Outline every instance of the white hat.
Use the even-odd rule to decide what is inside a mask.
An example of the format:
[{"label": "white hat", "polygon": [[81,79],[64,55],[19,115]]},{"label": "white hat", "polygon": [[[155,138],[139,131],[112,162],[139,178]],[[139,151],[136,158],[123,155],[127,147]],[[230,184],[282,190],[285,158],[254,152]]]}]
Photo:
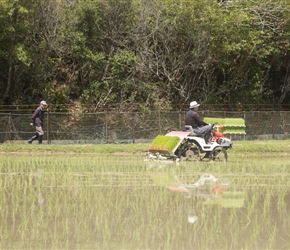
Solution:
[{"label": "white hat", "polygon": [[200,107],[199,106],[201,105],[199,104],[195,101],[192,101],[190,104],[190,108]]},{"label": "white hat", "polygon": [[40,104],[45,105],[47,105],[46,100],[45,102],[44,100],[40,102]]}]

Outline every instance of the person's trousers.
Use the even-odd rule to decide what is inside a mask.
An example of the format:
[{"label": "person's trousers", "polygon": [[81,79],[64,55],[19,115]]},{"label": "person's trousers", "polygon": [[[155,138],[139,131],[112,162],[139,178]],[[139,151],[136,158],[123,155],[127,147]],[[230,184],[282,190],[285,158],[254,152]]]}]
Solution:
[{"label": "person's trousers", "polygon": [[44,132],[41,126],[37,127],[39,126],[34,127],[36,128],[36,131],[38,135],[38,140],[39,144],[42,144],[42,140],[43,138]]},{"label": "person's trousers", "polygon": [[36,129],[36,134],[28,140],[28,143],[31,144],[34,140],[38,139],[39,144],[42,144],[42,140],[43,138],[44,132],[41,126],[37,126],[35,127]]},{"label": "person's trousers", "polygon": [[37,127],[39,126],[34,127],[36,128],[36,131],[39,136],[43,136],[44,134],[43,128],[41,126]]},{"label": "person's trousers", "polygon": [[196,134],[203,135],[201,134],[206,134],[206,133],[211,131],[212,130],[212,126],[210,125],[206,125],[202,127],[198,127],[194,129],[193,128],[193,132]]}]

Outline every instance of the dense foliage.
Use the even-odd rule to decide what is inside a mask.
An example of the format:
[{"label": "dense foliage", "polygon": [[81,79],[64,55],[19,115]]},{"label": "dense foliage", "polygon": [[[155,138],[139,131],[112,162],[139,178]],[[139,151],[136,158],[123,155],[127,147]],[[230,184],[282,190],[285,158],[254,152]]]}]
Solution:
[{"label": "dense foliage", "polygon": [[91,105],[97,110],[112,103],[119,103],[122,108],[169,108],[178,103],[188,103],[194,99],[201,102],[212,104],[218,103],[227,104],[249,103],[256,104],[271,103],[290,104],[290,23],[290,0],[246,0],[227,1],[205,0],[35,0],[0,0],[0,94],[0,104],[27,104],[36,103],[43,98],[54,104],[74,103],[79,106]]}]

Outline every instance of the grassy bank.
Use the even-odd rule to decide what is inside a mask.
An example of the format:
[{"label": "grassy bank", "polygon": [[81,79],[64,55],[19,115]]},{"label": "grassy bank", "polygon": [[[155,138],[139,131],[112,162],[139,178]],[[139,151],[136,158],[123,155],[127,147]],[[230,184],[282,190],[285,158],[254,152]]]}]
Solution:
[{"label": "grassy bank", "polygon": [[[49,153],[74,153],[79,154],[92,153],[90,154],[99,153],[110,153],[139,154],[144,154],[148,149],[150,143],[122,144],[71,144],[67,145],[51,144],[52,145],[44,144],[41,145],[35,144],[30,145],[28,144],[9,143],[11,144],[0,144],[0,152],[4,153],[13,152],[21,152],[34,153],[38,152],[40,153],[44,152]],[[290,140],[257,140],[253,141],[234,141],[233,147],[230,151],[230,154],[254,154],[267,153],[286,154],[290,154]]]}]

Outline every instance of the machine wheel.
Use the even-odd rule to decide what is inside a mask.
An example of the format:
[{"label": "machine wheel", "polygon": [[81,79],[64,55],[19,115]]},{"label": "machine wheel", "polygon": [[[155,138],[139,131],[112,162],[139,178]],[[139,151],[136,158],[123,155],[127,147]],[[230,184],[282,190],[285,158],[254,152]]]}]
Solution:
[{"label": "machine wheel", "polygon": [[203,156],[204,157],[201,151],[199,146],[194,143],[192,143],[191,142],[190,147],[186,152],[186,159],[190,161],[194,160],[198,161],[202,160]]},{"label": "machine wheel", "polygon": [[219,162],[226,162],[228,158],[227,152],[225,148],[221,147],[216,147],[210,154],[210,160],[216,161]]}]

